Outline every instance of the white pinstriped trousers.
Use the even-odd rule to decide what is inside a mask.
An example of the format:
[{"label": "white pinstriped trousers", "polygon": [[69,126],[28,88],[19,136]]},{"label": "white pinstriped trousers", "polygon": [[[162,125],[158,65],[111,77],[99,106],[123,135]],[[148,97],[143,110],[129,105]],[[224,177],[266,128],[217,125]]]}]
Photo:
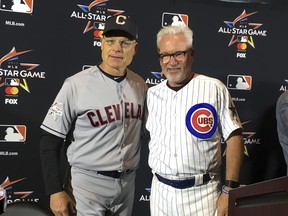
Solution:
[{"label": "white pinstriped trousers", "polygon": [[152,181],[150,200],[150,208],[151,216],[214,216],[216,211],[216,206],[217,200],[220,194],[220,186],[218,181],[212,180],[207,183],[200,186],[193,187],[184,189],[177,189],[161,183],[154,174]]}]

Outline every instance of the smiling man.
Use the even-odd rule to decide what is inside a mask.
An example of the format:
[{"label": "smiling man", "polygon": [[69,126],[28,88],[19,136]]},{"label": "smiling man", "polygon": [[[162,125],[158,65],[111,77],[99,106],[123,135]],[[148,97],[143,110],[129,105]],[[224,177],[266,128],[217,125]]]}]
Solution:
[{"label": "smiling man", "polygon": [[[50,206],[56,216],[76,215],[77,209],[77,216],[97,215],[101,216],[110,215],[127,216],[131,215],[134,197],[135,181],[135,171],[138,167],[140,156],[140,146],[139,141],[143,115],[143,110],[147,87],[144,80],[137,74],[126,67],[131,63],[136,52],[138,35],[137,26],[130,17],[121,15],[111,17],[107,20],[101,41],[102,59],[101,63],[67,78],[47,114],[41,126],[43,133],[40,144],[41,157],[45,184],[47,193],[50,197]],[[59,153],[64,140],[68,147],[67,152],[68,161],[71,167],[71,185],[76,204],[66,192],[60,179],[59,158]]]},{"label": "smiling man", "polygon": [[[169,26],[161,29],[157,35],[157,45],[162,74],[168,79],[161,83],[148,89],[147,98],[148,117],[146,126],[151,138],[149,144],[149,164],[153,173],[150,201],[151,216],[184,216],[197,215],[214,216],[217,210],[219,216],[228,216],[228,202],[229,190],[239,186],[239,175],[244,151],[244,147],[241,129],[241,123],[238,116],[228,91],[224,84],[217,79],[193,72],[191,68],[195,56],[192,44],[193,40],[193,32],[189,27],[177,26]],[[221,141],[223,137],[227,144],[226,159],[226,180],[221,190],[221,178],[220,174],[221,160]]]}]

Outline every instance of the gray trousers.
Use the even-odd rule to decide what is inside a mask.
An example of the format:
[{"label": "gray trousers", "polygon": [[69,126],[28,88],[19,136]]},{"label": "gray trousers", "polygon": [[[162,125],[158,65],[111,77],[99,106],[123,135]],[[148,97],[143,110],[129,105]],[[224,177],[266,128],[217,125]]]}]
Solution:
[{"label": "gray trousers", "polygon": [[80,169],[72,167],[71,170],[71,181],[73,190],[73,194],[75,198],[76,202],[77,216],[130,216],[132,213],[135,189],[135,171],[129,173],[118,178],[107,177],[97,173],[97,172]]}]

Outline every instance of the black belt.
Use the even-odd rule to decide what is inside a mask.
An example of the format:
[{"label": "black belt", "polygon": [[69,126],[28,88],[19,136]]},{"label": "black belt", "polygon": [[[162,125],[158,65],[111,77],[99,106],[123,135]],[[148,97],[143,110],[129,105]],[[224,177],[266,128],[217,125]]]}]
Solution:
[{"label": "black belt", "polygon": [[102,175],[114,178],[120,178],[120,177],[129,173],[133,171],[133,170],[128,169],[128,170],[122,172],[116,171],[97,171],[97,173]]},{"label": "black belt", "polygon": [[[195,178],[183,180],[170,180],[163,177],[156,173],[155,174],[159,181],[167,185],[169,185],[175,188],[179,189],[183,189],[195,186]],[[206,174],[203,175],[203,180],[202,184],[206,183],[211,180],[210,175],[206,173]]]}]

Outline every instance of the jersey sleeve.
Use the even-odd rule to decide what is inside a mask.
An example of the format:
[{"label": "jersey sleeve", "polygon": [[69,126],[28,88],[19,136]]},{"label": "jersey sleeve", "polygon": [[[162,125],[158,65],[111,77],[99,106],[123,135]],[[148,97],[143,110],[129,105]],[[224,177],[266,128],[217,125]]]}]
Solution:
[{"label": "jersey sleeve", "polygon": [[281,131],[282,134],[288,134],[288,93],[284,92],[279,98],[276,105],[276,115],[278,130]]},{"label": "jersey sleeve", "polygon": [[217,100],[222,103],[221,105],[219,121],[221,127],[220,127],[222,131],[222,135],[225,141],[228,137],[229,137],[231,133],[237,129],[242,128],[240,119],[235,106],[228,90],[223,83],[223,86],[220,92],[220,98]]},{"label": "jersey sleeve", "polygon": [[[283,93],[282,94],[279,98],[276,105],[276,113],[277,127],[277,131],[280,144],[282,148],[286,163],[288,165],[288,91],[287,91]],[[287,176],[288,174],[288,166],[287,167]]]},{"label": "jersey sleeve", "polygon": [[76,104],[76,100],[74,96],[75,94],[73,83],[69,82],[68,78],[64,83],[61,89],[55,99],[51,107],[50,107],[42,124],[40,127],[44,130],[52,134],[61,138],[65,138],[71,127],[73,121],[76,117],[77,113],[76,111],[77,107]]},{"label": "jersey sleeve", "polygon": [[40,141],[40,154],[42,170],[45,188],[46,194],[49,195],[63,190],[63,184],[64,180],[60,173],[64,173],[60,171],[61,167],[60,165],[61,163],[61,149],[63,146],[63,142],[65,140],[61,138],[53,135],[45,131],[43,131]]}]

